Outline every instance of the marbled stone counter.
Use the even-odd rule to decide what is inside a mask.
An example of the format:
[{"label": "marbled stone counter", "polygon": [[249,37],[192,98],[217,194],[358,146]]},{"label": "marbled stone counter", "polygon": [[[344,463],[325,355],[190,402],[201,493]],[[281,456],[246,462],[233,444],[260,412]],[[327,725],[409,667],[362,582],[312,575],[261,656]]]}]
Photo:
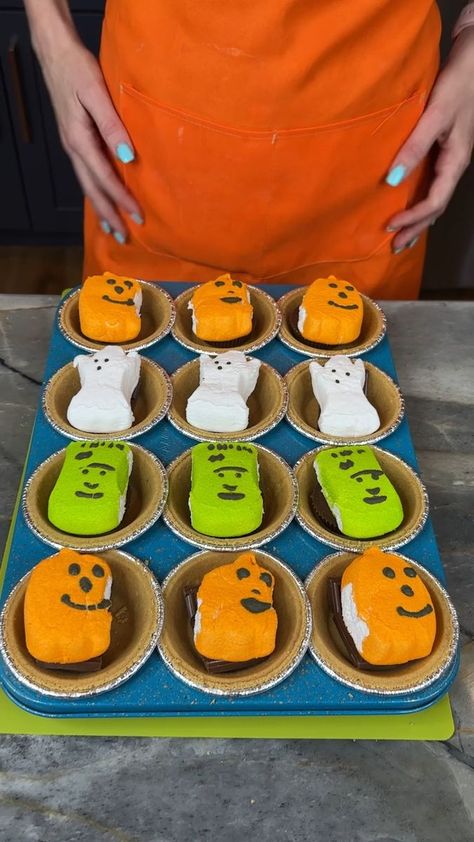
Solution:
[{"label": "marbled stone counter", "polygon": [[[448,587],[458,612],[462,631],[462,668],[450,694],[456,721],[456,735],[447,743],[296,741],[198,740],[37,737],[0,737],[0,838],[2,842],[47,841],[187,842],[196,839],[238,842],[254,832],[260,842],[466,842],[474,839],[474,518],[474,412],[473,341],[474,303],[413,302],[385,302],[390,339],[422,474],[430,495],[431,513],[447,575]],[[1,461],[0,544],[4,543],[37,404],[57,297],[0,296],[0,407]]]}]

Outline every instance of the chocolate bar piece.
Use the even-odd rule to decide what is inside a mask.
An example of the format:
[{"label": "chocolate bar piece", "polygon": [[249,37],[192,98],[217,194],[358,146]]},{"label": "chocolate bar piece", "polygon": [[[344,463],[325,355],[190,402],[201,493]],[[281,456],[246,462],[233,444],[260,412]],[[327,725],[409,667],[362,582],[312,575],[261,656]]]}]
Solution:
[{"label": "chocolate bar piece", "polygon": [[[268,656],[263,657],[240,662],[233,662],[217,659],[213,659],[207,658],[196,650],[204,666],[209,673],[214,674],[225,673],[239,671],[251,666],[256,665],[266,660]],[[197,609],[197,598],[198,586],[185,586],[183,590],[187,613],[193,630],[194,628],[194,622]]]},{"label": "chocolate bar piece", "polygon": [[86,661],[74,663],[65,663],[67,664],[45,662],[35,659],[37,665],[42,668],[50,670],[58,670],[78,673],[97,672],[102,668],[102,655],[93,659]]},{"label": "chocolate bar piece", "polygon": [[341,590],[341,578],[329,578],[328,583],[327,594],[329,610],[341,639],[345,647],[348,657],[351,662],[357,669],[377,672],[395,669],[398,665],[375,665],[368,662],[361,656],[355,645],[354,641],[347,628],[344,622],[342,613]]}]

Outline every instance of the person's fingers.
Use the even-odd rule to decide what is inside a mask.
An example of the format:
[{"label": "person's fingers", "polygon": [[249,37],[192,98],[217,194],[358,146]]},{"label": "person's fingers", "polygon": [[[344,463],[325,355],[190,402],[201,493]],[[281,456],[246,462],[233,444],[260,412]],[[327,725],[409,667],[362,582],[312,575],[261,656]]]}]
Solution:
[{"label": "person's fingers", "polygon": [[[129,214],[138,225],[144,221],[139,205],[122,182],[104,152],[99,143],[92,126],[88,133],[88,138],[84,137],[81,145],[84,149],[87,144],[87,153],[82,153],[83,159],[98,185],[123,212]],[[81,148],[76,151],[81,155]]]},{"label": "person's fingers", "polygon": [[91,68],[95,78],[95,83],[87,86],[78,93],[79,99],[82,105],[91,116],[103,140],[116,158],[125,164],[131,163],[135,157],[135,153],[131,139],[116,111],[106,87],[99,67],[95,61]]},{"label": "person's fingers", "polygon": [[462,174],[468,165],[470,158],[470,149],[467,141],[456,138],[449,138],[445,147],[440,150],[435,166],[435,176],[426,198],[422,200],[412,207],[394,216],[389,222],[386,230],[398,232],[393,242],[394,250],[406,246],[412,236],[415,225],[417,233],[427,227],[443,213],[455,189]]},{"label": "person's fingers", "polygon": [[75,172],[85,194],[91,202],[100,221],[101,226],[105,233],[112,233],[117,241],[121,243],[125,242],[127,238],[127,231],[123,221],[114,205],[96,182],[93,175],[81,158],[78,155],[72,154],[71,158]]},{"label": "person's fingers", "polygon": [[421,163],[435,143],[441,136],[446,124],[446,115],[434,104],[430,104],[423,113],[411,134],[400,150],[391,165],[386,178],[386,183],[393,187],[397,186]]}]

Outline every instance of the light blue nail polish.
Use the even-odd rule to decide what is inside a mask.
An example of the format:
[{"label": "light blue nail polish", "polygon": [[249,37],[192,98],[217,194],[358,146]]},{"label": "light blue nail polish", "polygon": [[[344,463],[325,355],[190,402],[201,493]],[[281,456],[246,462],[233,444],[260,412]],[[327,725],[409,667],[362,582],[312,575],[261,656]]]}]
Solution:
[{"label": "light blue nail polish", "polygon": [[100,223],[102,229],[106,234],[110,234],[112,230],[110,224],[106,221],[108,220],[103,219]]},{"label": "light blue nail polish", "polygon": [[117,157],[122,163],[126,164],[131,162],[134,160],[135,156],[133,149],[129,145],[128,143],[122,142],[117,145],[116,149],[116,153]]},{"label": "light blue nail polish", "polygon": [[125,243],[126,239],[124,235],[120,232],[119,231],[115,231],[114,233],[114,237],[118,243],[123,244]]},{"label": "light blue nail polish", "polygon": [[144,224],[144,220],[142,216],[140,214],[136,213],[131,213],[131,218],[135,223],[139,225],[143,225]]},{"label": "light blue nail polish", "polygon": [[406,173],[406,167],[402,164],[400,164],[391,169],[386,178],[386,183],[389,185],[394,187],[400,185],[405,177]]}]

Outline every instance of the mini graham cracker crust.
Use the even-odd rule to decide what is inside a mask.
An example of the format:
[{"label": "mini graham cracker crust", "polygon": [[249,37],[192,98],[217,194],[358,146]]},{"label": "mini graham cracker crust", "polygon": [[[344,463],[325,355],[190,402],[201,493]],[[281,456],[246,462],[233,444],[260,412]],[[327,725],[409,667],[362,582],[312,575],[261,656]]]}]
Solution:
[{"label": "mini graham cracker crust", "polygon": [[[175,319],[175,307],[171,296],[156,284],[144,281],[140,281],[143,299],[141,310],[141,327],[139,335],[133,341],[117,343],[125,350],[140,350],[148,347],[158,342],[166,336],[171,329]],[[103,343],[89,339],[81,333],[79,317],[79,290],[76,290],[66,297],[59,310],[59,328],[67,340],[77,347],[86,350],[94,350],[113,343],[107,342]]]},{"label": "mini graham cracker crust", "polygon": [[284,379],[269,364],[261,363],[256,388],[247,400],[249,411],[249,426],[242,431],[221,433],[202,430],[189,424],[186,418],[186,405],[190,396],[199,385],[199,374],[200,364],[199,359],[194,359],[179,368],[171,377],[173,392],[173,399],[168,414],[169,421],[180,431],[191,438],[201,441],[208,440],[251,441],[274,428],[284,417],[288,403],[288,391]]},{"label": "mini graham cracker crust", "polygon": [[95,672],[74,672],[58,669],[48,669],[39,665],[27,650],[25,641],[24,602],[26,588],[30,572],[23,577],[14,589],[5,604],[0,620],[0,650],[9,668],[20,682],[46,695],[64,698],[76,698],[93,695],[111,690],[128,680],[145,662],[155,650],[164,621],[163,597],[157,581],[146,565],[141,561],[123,552],[113,550],[101,553],[100,558],[109,564],[113,578],[110,609],[112,617],[110,646],[102,656],[102,667]]},{"label": "mini graham cracker crust", "polygon": [[306,340],[302,337],[297,328],[298,318],[298,310],[307,288],[303,287],[289,291],[277,301],[281,310],[282,318],[279,337],[284,344],[299,353],[311,357],[321,357],[328,358],[336,354],[343,354],[350,357],[357,356],[370,350],[380,343],[386,333],[386,321],[384,313],[378,305],[365,295],[361,295],[364,307],[364,311],[361,332],[358,339],[346,346],[331,346],[317,345]]},{"label": "mini graham cracker crust", "polygon": [[307,648],[311,629],[310,609],[302,584],[288,566],[273,556],[261,551],[255,553],[257,563],[271,573],[274,578],[273,604],[278,617],[275,649],[269,656],[257,663],[233,672],[208,673],[194,645],[192,624],[189,618],[184,597],[185,590],[191,586],[198,586],[207,572],[217,567],[235,562],[240,552],[225,553],[213,551],[205,551],[189,557],[170,572],[162,586],[165,605],[165,625],[158,645],[161,656],[170,670],[188,685],[212,694],[242,696],[258,693],[271,688],[288,677],[300,662]]},{"label": "mini graham cracker crust", "polygon": [[153,361],[145,357],[141,357],[140,380],[131,404],[135,420],[131,427],[117,432],[103,433],[90,433],[82,431],[72,426],[67,419],[67,410],[71,400],[79,391],[81,387],[79,374],[72,362],[63,367],[53,375],[46,386],[43,396],[43,407],[45,415],[50,424],[59,432],[73,440],[130,440],[146,432],[164,418],[169,409],[172,398],[172,388],[170,378],[163,368]]},{"label": "mini graham cracker crust", "polygon": [[[281,322],[281,314],[278,306],[272,297],[262,290],[253,286],[248,286],[253,311],[252,330],[248,336],[236,340],[231,343],[232,349],[249,352],[254,351],[266,345],[277,335]],[[194,352],[204,351],[211,354],[230,347],[230,343],[212,343],[199,339],[194,333],[192,327],[192,313],[188,308],[188,304],[195,290],[195,286],[185,291],[175,299],[176,318],[172,331],[173,337],[186,348]]]},{"label": "mini graham cracker crust", "polygon": [[422,529],[428,516],[428,499],[426,491],[420,479],[414,471],[400,458],[377,447],[372,448],[374,454],[384,472],[394,487],[400,498],[404,515],[403,520],[399,527],[388,534],[368,539],[361,539],[348,536],[341,533],[321,491],[313,465],[316,454],[329,448],[320,447],[305,454],[294,467],[299,490],[299,499],[296,517],[303,529],[326,545],[339,549],[355,552],[361,552],[376,543],[381,549],[395,549],[404,545],[414,538]]},{"label": "mini graham cracker crust", "polygon": [[[366,396],[377,411],[381,422],[380,428],[374,433],[358,437],[346,437],[331,435],[321,432],[317,426],[320,408],[313,392],[309,367],[312,361],[303,361],[292,368],[285,377],[289,394],[287,417],[290,424],[301,433],[311,439],[333,445],[342,445],[355,443],[368,444],[378,442],[392,433],[400,424],[404,415],[404,401],[399,388],[385,372],[368,362],[364,362],[366,373]],[[314,360],[315,364],[324,365],[324,361]]]},{"label": "mini graham cracker crust", "polygon": [[280,456],[272,451],[259,445],[255,445],[258,451],[259,483],[262,494],[264,511],[262,525],[252,533],[238,537],[219,538],[203,534],[192,528],[189,504],[189,497],[191,485],[191,449],[184,452],[173,461],[168,468],[169,492],[163,518],[172,531],[189,543],[202,548],[234,551],[255,548],[271,540],[284,531],[294,517],[297,505],[298,493],[296,482],[292,470]]},{"label": "mini graham cracker crust", "polygon": [[72,535],[62,531],[53,525],[48,518],[48,503],[49,497],[59,475],[65,456],[65,449],[57,452],[42,463],[27,482],[23,495],[23,511],[27,524],[39,538],[54,547],[69,547],[80,551],[91,552],[113,549],[135,539],[155,523],[163,511],[168,491],[168,482],[166,472],[161,462],[150,452],[135,444],[130,444],[133,455],[133,465],[129,480],[124,517],[117,529],[101,535],[89,536]]},{"label": "mini graham cracker crust", "polygon": [[[428,590],[436,613],[437,629],[432,652],[425,657],[400,665],[375,669],[355,666],[332,615],[328,594],[330,580],[339,580],[345,570],[355,557],[352,553],[338,553],[327,557],[318,563],[306,580],[305,585],[311,607],[313,624],[310,642],[310,652],[320,667],[334,678],[355,689],[370,693],[393,695],[423,690],[442,676],[451,665],[456,654],[459,632],[456,614],[448,594],[434,576],[413,560],[401,555],[397,556],[415,570]],[[408,622],[417,622],[411,618]]]}]

